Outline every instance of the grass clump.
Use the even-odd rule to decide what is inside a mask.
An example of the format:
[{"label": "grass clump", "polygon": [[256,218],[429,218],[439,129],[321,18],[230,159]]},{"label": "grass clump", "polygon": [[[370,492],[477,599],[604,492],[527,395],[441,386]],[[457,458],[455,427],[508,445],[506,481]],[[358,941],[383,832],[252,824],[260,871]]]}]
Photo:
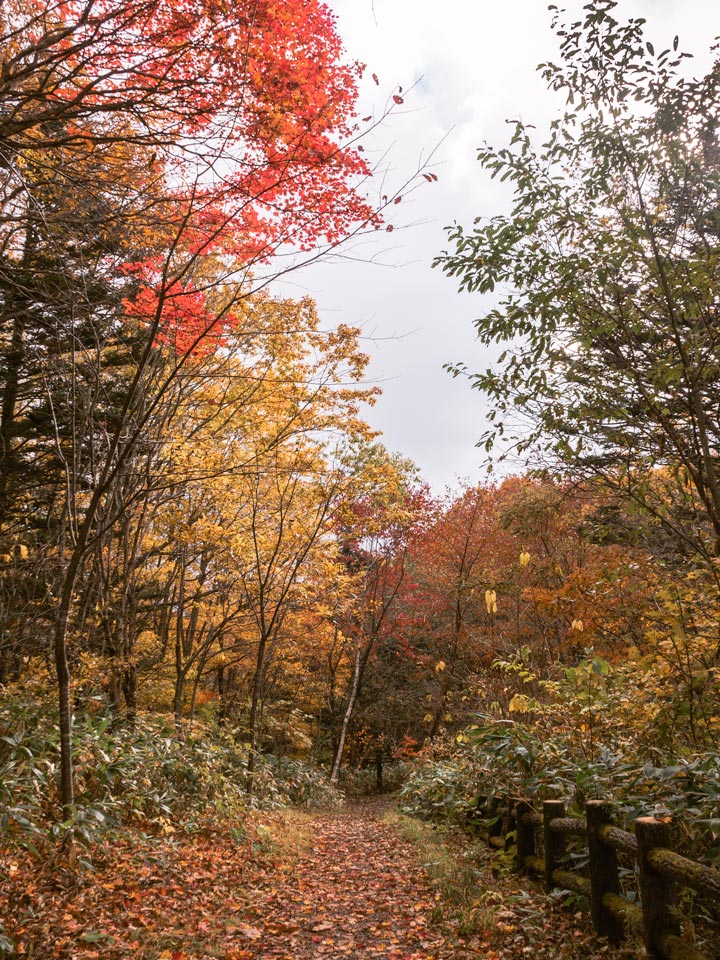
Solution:
[{"label": "grass clump", "polygon": [[385,814],[385,818],[396,832],[415,847],[424,870],[437,894],[433,920],[452,920],[461,936],[468,936],[485,930],[489,922],[489,916],[483,905],[480,893],[484,885],[483,875],[485,871],[483,846],[480,841],[460,837],[451,830],[416,819],[393,808]]}]

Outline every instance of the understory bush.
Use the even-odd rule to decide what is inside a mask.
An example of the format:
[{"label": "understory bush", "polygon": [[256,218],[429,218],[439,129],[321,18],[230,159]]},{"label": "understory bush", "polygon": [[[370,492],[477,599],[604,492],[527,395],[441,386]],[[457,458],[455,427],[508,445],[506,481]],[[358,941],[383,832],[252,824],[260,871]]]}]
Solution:
[{"label": "understory bush", "polygon": [[539,805],[544,799],[563,799],[570,814],[581,815],[586,799],[609,799],[615,804],[619,820],[627,826],[640,815],[672,816],[676,823],[679,849],[696,858],[720,863],[720,852],[715,842],[720,835],[720,756],[715,753],[698,754],[676,760],[650,756],[638,758],[636,745],[630,741],[608,745],[596,744],[590,757],[574,738],[565,733],[553,737],[523,724],[507,720],[482,723],[465,731],[451,749],[445,742],[418,762],[399,794],[402,810],[425,819],[465,822],[477,803],[478,796],[526,796]]},{"label": "understory bush", "polygon": [[382,791],[378,791],[376,770],[374,766],[360,769],[346,769],[341,772],[340,785],[343,791],[349,796],[359,797],[375,795],[380,792],[385,793],[396,792],[402,785],[412,769],[409,763],[398,760],[383,766],[382,776],[383,782]]},{"label": "understory bush", "polygon": [[[246,790],[247,747],[234,738],[231,731],[199,730],[180,740],[171,721],[160,717],[140,717],[135,725],[115,723],[108,713],[87,713],[77,718],[74,727],[74,754],[77,791],[74,815],[69,822],[59,824],[59,731],[49,704],[8,701],[0,707],[0,838],[39,856],[71,826],[76,837],[92,842],[108,828],[135,827],[150,833],[203,832],[225,820],[240,830],[248,805]],[[327,774],[295,760],[263,756],[258,759],[253,803],[266,806],[327,804],[337,802],[338,794],[327,784]]]},{"label": "understory bush", "polygon": [[330,784],[327,771],[295,759],[267,754],[260,756],[255,784],[256,799],[264,806],[276,807],[294,805],[311,808],[339,806],[342,802],[342,794]]}]

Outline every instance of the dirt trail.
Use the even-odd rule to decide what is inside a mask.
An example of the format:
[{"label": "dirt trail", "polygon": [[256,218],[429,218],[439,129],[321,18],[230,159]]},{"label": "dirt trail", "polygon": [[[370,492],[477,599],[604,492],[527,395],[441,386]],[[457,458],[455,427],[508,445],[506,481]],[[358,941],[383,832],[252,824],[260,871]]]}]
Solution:
[{"label": "dirt trail", "polygon": [[412,846],[398,837],[391,827],[380,820],[386,807],[379,803],[353,804],[336,813],[318,814],[313,823],[314,834],[310,850],[303,854],[288,877],[256,902],[245,935],[249,941],[240,956],[255,960],[315,960],[321,958],[386,958],[390,960],[461,960],[472,955],[463,945],[453,944],[452,933],[431,919],[437,897],[423,873]]},{"label": "dirt trail", "polygon": [[[349,805],[337,813],[260,812],[249,817],[245,831],[139,836],[126,830],[92,850],[93,868],[58,870],[54,864],[0,850],[0,916],[21,960],[345,960],[602,960],[639,955],[640,948],[631,941],[615,953],[593,938],[586,914],[573,909],[547,911],[551,903],[542,889],[508,874],[463,838],[433,834],[405,825],[417,840],[416,846],[398,836],[398,821],[383,819],[388,805],[375,801]],[[438,858],[432,883],[421,866],[420,857]],[[468,939],[457,934],[460,923]]]}]

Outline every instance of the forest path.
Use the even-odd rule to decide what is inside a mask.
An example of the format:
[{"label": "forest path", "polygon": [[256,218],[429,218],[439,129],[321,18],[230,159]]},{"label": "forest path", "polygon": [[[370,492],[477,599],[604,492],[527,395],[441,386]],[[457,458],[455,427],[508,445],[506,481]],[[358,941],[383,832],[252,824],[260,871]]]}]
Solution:
[{"label": "forest path", "polygon": [[250,942],[238,956],[252,960],[332,960],[346,958],[385,958],[389,960],[462,960],[480,955],[467,944],[458,941],[450,925],[433,917],[442,913],[439,897],[422,869],[415,846],[400,837],[392,825],[382,820],[388,808],[387,802],[348,803],[341,811],[315,813],[307,824],[311,832],[308,848],[302,851],[282,882],[255,899],[244,934]]},{"label": "forest path", "polygon": [[556,908],[549,913],[550,898],[495,863],[484,844],[398,815],[387,801],[351,802],[338,811],[258,811],[237,830],[217,829],[190,834],[175,830],[168,821],[160,835],[127,830],[112,832],[82,853],[93,861],[73,869],[0,849],[0,921],[15,944],[17,960],[355,960],[603,960],[640,955],[634,943],[610,955],[607,946],[593,938],[586,914]]}]

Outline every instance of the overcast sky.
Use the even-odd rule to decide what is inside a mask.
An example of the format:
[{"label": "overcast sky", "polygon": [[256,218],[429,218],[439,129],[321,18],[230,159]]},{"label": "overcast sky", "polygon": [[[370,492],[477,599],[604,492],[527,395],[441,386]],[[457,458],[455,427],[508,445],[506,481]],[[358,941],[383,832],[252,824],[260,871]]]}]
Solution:
[{"label": "overcast sky", "polygon": [[[387,447],[412,458],[436,490],[456,485],[458,478],[480,481],[484,454],[474,446],[483,429],[483,400],[464,380],[454,379],[442,369],[443,363],[464,360],[472,370],[483,367],[486,360],[475,340],[472,320],[483,311],[480,298],[457,292],[455,283],[430,264],[446,244],[443,228],[455,220],[468,225],[476,215],[492,215],[507,208],[507,194],[484,174],[476,160],[477,147],[485,140],[498,147],[508,140],[507,118],[542,124],[562,108],[561,99],[547,92],[535,66],[557,56],[546,0],[329,0],[350,57],[368,65],[361,91],[360,115],[380,115],[399,85],[406,100],[366,145],[370,157],[388,169],[386,193],[392,193],[429,157],[439,181],[422,187],[393,208],[395,230],[349,246],[342,258],[312,267],[283,284],[287,295],[312,294],[328,325],[340,322],[362,326],[372,360],[370,377],[382,387],[383,395],[367,417],[382,434]],[[720,32],[720,4],[715,0],[619,0],[619,17],[645,16],[647,37],[659,49],[670,46],[677,33],[681,49],[694,54],[691,70],[701,75],[711,63],[710,47]],[[582,1],[559,4],[576,16],[582,10]]]}]

